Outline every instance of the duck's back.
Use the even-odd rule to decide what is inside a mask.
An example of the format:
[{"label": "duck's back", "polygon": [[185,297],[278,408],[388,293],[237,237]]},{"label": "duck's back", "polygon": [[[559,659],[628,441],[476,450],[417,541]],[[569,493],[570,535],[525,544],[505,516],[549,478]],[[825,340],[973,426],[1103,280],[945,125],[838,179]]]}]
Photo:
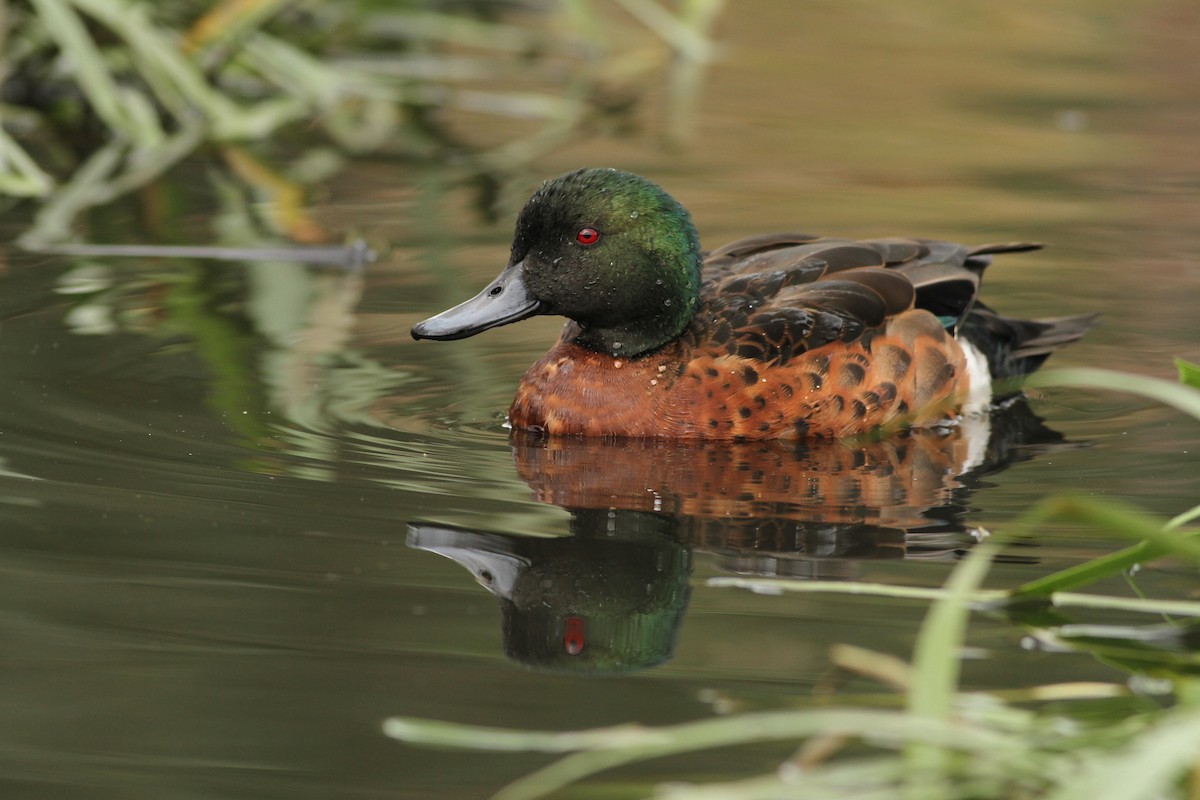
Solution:
[{"label": "duck's back", "polygon": [[633,360],[615,358],[571,344],[569,334],[525,375],[509,415],[517,427],[590,435],[732,438],[842,437],[874,430],[925,424],[952,417],[965,407],[985,406],[991,397],[990,376],[1020,375],[1032,370],[1053,350],[1079,338],[1092,322],[1090,317],[1022,322],[999,317],[976,302],[981,275],[994,253],[1034,250],[1038,245],[1015,243],[970,248],[947,242],[894,239],[848,241],[793,234],[769,234],[738,240],[704,256],[702,293],[696,313],[680,339]]}]

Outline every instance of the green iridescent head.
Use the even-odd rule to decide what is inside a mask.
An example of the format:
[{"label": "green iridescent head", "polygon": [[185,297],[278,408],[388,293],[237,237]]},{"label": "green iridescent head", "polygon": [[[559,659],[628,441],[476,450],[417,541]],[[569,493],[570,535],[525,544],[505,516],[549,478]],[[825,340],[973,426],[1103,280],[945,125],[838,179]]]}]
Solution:
[{"label": "green iridescent head", "polygon": [[699,242],[688,212],[659,187],[640,176],[612,169],[582,169],[547,182],[529,199],[518,219],[509,262],[505,270],[476,297],[413,327],[414,338],[456,339],[538,314],[559,314],[576,322],[567,336],[578,345],[616,356],[637,356],[670,342],[682,332],[694,313],[699,294]]}]

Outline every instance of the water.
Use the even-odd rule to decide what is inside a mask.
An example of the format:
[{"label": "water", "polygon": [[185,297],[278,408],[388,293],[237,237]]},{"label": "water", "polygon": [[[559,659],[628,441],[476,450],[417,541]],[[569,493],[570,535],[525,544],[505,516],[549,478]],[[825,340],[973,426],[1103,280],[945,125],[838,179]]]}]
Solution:
[{"label": "water", "polygon": [[[924,605],[863,597],[757,594],[706,584],[709,577],[751,572],[937,586],[971,543],[1052,491],[1068,489],[1132,502],[1167,516],[1191,507],[1200,495],[1200,427],[1175,413],[1126,396],[1057,390],[1033,398],[1044,428],[1018,408],[991,430],[991,455],[965,431],[872,449],[573,444],[509,438],[502,417],[521,371],[551,344],[559,323],[541,318],[456,343],[411,342],[408,327],[484,287],[504,263],[510,222],[487,226],[469,208],[469,196],[436,173],[377,163],[351,168],[316,214],[326,225],[396,245],[361,275],[286,263],[214,264],[181,259],[64,259],[0,252],[0,371],[5,377],[0,416],[0,630],[0,787],[7,798],[250,797],[482,797],[545,760],[404,748],[379,733],[388,714],[537,729],[679,722],[733,709],[786,707],[822,691],[873,688],[830,669],[828,647],[847,642],[907,658]],[[1103,325],[1053,362],[1111,367],[1171,378],[1174,355],[1200,361],[1200,322],[1190,298],[1200,272],[1195,115],[1196,58],[1175,40],[1196,11],[1181,4],[1046,9],[1034,4],[975,10],[969,19],[937,6],[900,10],[779,3],[728,11],[719,32],[727,48],[711,72],[693,143],[669,154],[638,140],[593,140],[559,152],[539,166],[546,176],[586,163],[617,165],[652,175],[691,208],[708,247],[757,230],[794,229],[849,236],[922,235],[973,242],[1028,238],[1050,243],[1046,251],[1000,259],[988,275],[986,298],[1002,311],[1029,316],[1103,311]],[[964,685],[1009,688],[1065,680],[1122,680],[1124,675],[1086,655],[1022,650],[1019,626],[982,618],[972,628]],[[1120,546],[1090,530],[1064,523],[1007,552],[988,580],[1006,587]],[[215,206],[154,222],[132,201],[105,210],[104,241],[208,243]],[[679,758],[617,773],[613,785],[771,770],[787,747]],[[1195,596],[1193,576],[1169,564],[1140,572],[1139,586],[1161,597]]]}]

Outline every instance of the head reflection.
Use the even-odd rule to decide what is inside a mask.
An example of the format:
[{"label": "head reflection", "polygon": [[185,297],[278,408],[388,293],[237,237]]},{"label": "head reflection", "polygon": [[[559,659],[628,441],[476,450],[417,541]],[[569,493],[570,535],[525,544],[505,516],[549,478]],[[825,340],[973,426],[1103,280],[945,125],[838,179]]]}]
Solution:
[{"label": "head reflection", "polygon": [[854,577],[857,566],[867,559],[952,558],[975,541],[965,520],[969,495],[986,477],[1035,454],[1066,445],[1060,435],[1046,428],[1020,398],[995,415],[943,429],[914,431],[878,442],[815,441],[738,443],[542,438],[515,431],[511,443],[518,472],[539,499],[570,511],[569,535],[552,539],[413,524],[407,544],[446,556],[468,569],[500,601],[506,655],[524,664],[557,671],[611,673],[648,668],[671,659],[688,600],[693,549],[713,553],[719,568],[744,574],[833,579]]}]

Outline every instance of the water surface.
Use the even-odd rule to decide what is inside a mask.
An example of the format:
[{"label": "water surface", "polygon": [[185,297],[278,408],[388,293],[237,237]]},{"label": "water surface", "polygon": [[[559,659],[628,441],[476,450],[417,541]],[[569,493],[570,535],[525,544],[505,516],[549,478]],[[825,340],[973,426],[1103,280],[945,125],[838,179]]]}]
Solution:
[{"label": "water surface", "polygon": [[[709,576],[748,573],[938,585],[971,544],[1051,491],[1069,489],[1133,502],[1167,516],[1189,508],[1200,495],[1200,431],[1194,422],[1130,397],[1059,390],[1039,395],[985,431],[957,430],[869,448],[572,444],[513,438],[501,423],[518,376],[555,338],[559,322],[542,318],[457,343],[411,342],[410,324],[475,292],[505,263],[510,221],[491,226],[472,211],[469,191],[436,172],[392,164],[360,164],[338,179],[317,219],[394,245],[362,274],[277,262],[219,264],[183,259],[65,259],[4,251],[0,279],[0,515],[0,620],[6,644],[0,663],[0,787],[7,798],[250,797],[483,797],[543,760],[403,748],[380,734],[389,714],[542,729],[685,721],[722,711],[807,703],[817,691],[875,688],[830,670],[828,647],[848,642],[907,658],[924,605],[827,595],[759,595],[705,584]],[[848,236],[918,235],[967,241],[1038,239],[1049,249],[1001,259],[988,274],[986,298],[1004,313],[1032,316],[1103,311],[1103,325],[1053,362],[1113,367],[1170,378],[1174,355],[1200,361],[1193,289],[1200,277],[1196,129],[1196,59],[1177,41],[1190,5],[1012,5],[963,13],[937,4],[887,12],[876,5],[757,3],[727,10],[693,142],[668,153],[642,139],[599,139],[557,152],[529,182],[584,164],[610,164],[652,175],[691,208],[708,247],[758,230],[793,229]],[[1123,680],[1123,674],[1085,655],[1022,649],[1023,630],[1000,620],[976,620],[963,682],[971,688],[1014,687],[1065,680]],[[988,581],[1007,587],[1120,546],[1083,528],[1061,524],[1006,552]],[[616,784],[727,776],[773,768],[787,747],[685,757],[615,774]],[[134,199],[105,210],[92,231],[102,241],[159,242]],[[201,199],[205,211],[170,220],[168,240],[227,244],[212,222],[229,210]],[[1163,597],[1195,596],[1195,579],[1167,563],[1138,573],[1138,587]]]}]

